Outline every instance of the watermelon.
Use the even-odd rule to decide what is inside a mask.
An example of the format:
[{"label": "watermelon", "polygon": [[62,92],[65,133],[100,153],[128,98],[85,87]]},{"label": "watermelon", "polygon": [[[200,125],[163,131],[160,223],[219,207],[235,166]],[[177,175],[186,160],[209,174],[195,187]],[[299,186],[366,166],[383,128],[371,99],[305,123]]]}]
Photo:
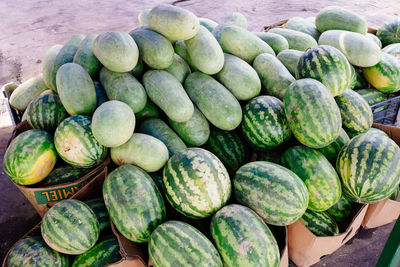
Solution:
[{"label": "watermelon", "polygon": [[135,115],[135,120],[136,118],[137,122],[140,122],[148,118],[155,118],[159,117],[159,111],[155,104],[153,103],[149,100],[148,99],[146,105],[139,113],[138,111]]},{"label": "watermelon", "polygon": [[[357,93],[363,97],[368,104],[368,105],[372,106],[373,105],[384,101],[388,99],[387,98],[385,94],[375,89],[371,88],[369,89],[361,89],[356,91]],[[388,108],[388,106],[383,106],[379,108],[377,108],[372,112],[375,113],[384,110]]]},{"label": "watermelon", "polygon": [[336,164],[336,168],[341,178],[343,187],[343,191],[351,201],[365,204],[377,202],[386,198],[393,192],[393,188],[398,186],[400,182],[400,149],[396,143],[388,137],[382,134],[376,134],[364,133],[353,138],[343,147],[338,156]]},{"label": "watermelon", "polygon": [[33,185],[36,187],[44,187],[74,182],[78,180],[84,176],[86,174],[90,172],[90,169],[84,168],[79,168],[65,164],[62,165],[57,167],[53,169],[51,173],[41,182],[37,184]]},{"label": "watermelon", "polygon": [[105,204],[112,220],[119,232],[128,239],[134,242],[141,243],[148,242],[152,231],[163,222],[166,216],[166,212],[162,196],[150,176],[140,168],[130,165],[125,165],[117,168],[108,175],[103,186],[103,195]]},{"label": "watermelon", "polygon": [[244,108],[243,113],[242,132],[243,130],[244,135],[249,143],[258,148],[263,149],[271,149],[279,146],[287,141],[291,138],[291,133],[288,122],[285,115],[282,101],[275,97],[271,96],[258,96],[249,101]]},{"label": "watermelon", "polygon": [[87,251],[95,245],[99,236],[99,223],[94,212],[84,203],[78,200],[72,199],[67,199],[59,202],[50,209],[43,217],[41,225],[41,229],[42,237],[49,246],[55,250],[64,254],[75,255],[81,254]]},{"label": "watermelon", "polygon": [[97,244],[92,248],[86,252],[76,257],[73,262],[72,267],[103,267],[109,264],[114,263],[120,260],[121,256],[119,252],[119,245],[117,240],[115,237],[111,237]]},{"label": "watermelon", "polygon": [[21,240],[12,248],[7,258],[7,262],[5,264],[6,267],[35,267],[39,266],[48,267],[69,267],[69,260],[67,255],[64,255],[50,248],[43,240],[40,236],[34,236],[32,237],[28,237]]},{"label": "watermelon", "polygon": [[101,67],[101,63],[100,62],[96,57],[93,52],[93,48],[94,40],[97,38],[98,34],[90,34],[84,38],[80,44],[80,45],[75,54],[72,62],[80,65],[87,71],[89,75],[93,77],[97,74]]},{"label": "watermelon", "polygon": [[57,157],[57,153],[53,144],[53,139],[50,134],[42,130],[33,129],[22,133],[13,140],[8,147],[4,155],[3,162],[3,167],[5,172],[13,182],[23,185],[31,185],[42,181],[52,170],[55,165]]},{"label": "watermelon", "polygon": [[132,164],[137,166],[148,172],[154,172],[160,170],[165,164],[168,160],[168,150],[164,143],[158,139],[150,135],[139,133],[133,133],[132,137],[125,143],[118,147],[114,147],[110,149],[111,159],[118,165]]},{"label": "watermelon", "polygon": [[73,63],[68,63],[61,66],[57,72],[56,80],[57,82],[57,91],[59,95],[61,101],[63,105],[67,112],[71,115],[91,115],[96,107],[96,103],[97,99],[93,81],[85,69],[81,66],[77,64]]},{"label": "watermelon", "polygon": [[339,234],[339,229],[337,224],[333,218],[326,212],[322,211],[323,212],[318,212],[310,210],[307,210],[304,214],[300,219],[301,222],[313,233],[318,236],[333,236]]},{"label": "watermelon", "polygon": [[27,80],[21,84],[14,90],[9,98],[9,104],[15,109],[22,111],[26,109],[31,101],[38,97],[41,93],[47,89],[47,87],[44,82],[41,74],[37,76]]},{"label": "watermelon", "polygon": [[386,53],[382,53],[382,57],[380,61],[376,65],[369,67],[363,68],[363,74],[366,80],[373,86],[378,90],[385,93],[392,93],[400,90],[400,61],[394,56]]},{"label": "watermelon", "polygon": [[312,36],[316,41],[318,41],[320,34],[320,33],[317,29],[314,23],[311,22],[304,18],[298,17],[292,17],[285,23],[284,28],[289,29],[290,29],[308,34]]},{"label": "watermelon", "polygon": [[231,184],[229,176],[223,164],[215,155],[208,151],[200,148],[188,148],[174,154],[169,160],[164,168],[163,175],[163,181],[164,191],[167,199],[176,210],[186,216],[192,218],[204,218],[209,216],[226,204],[231,194]]},{"label": "watermelon", "polygon": [[109,100],[107,95],[101,83],[99,82],[94,82],[94,85],[96,94],[97,104],[96,102],[96,107],[98,107],[105,102]]},{"label": "watermelon", "polygon": [[147,25],[148,23],[148,17],[149,13],[151,10],[150,8],[146,8],[139,12],[138,17],[139,25],[142,26]]},{"label": "watermelon", "polygon": [[305,51],[310,48],[317,47],[318,45],[315,39],[310,35],[302,32],[289,29],[279,28],[273,28],[268,31],[268,32],[278,34],[282,36],[288,41],[289,49],[292,49],[301,51]]},{"label": "watermelon", "polygon": [[27,119],[32,128],[45,130],[49,132],[54,132],[59,123],[65,119],[69,115],[65,109],[62,104],[58,95],[54,94],[47,94],[37,98],[30,103],[28,108]]},{"label": "watermelon", "polygon": [[257,161],[267,161],[281,165],[282,165],[281,157],[284,152],[285,151],[281,149],[283,148],[279,148],[275,150],[257,150],[256,153],[256,157]]},{"label": "watermelon", "polygon": [[322,32],[329,30],[344,30],[353,32],[357,32],[364,35],[366,34],[368,29],[367,22],[363,17],[356,13],[338,6],[328,6],[319,11],[315,19],[315,24],[318,30]]},{"label": "watermelon", "polygon": [[383,49],[382,48],[382,43],[379,38],[375,35],[371,33],[367,33],[366,36],[369,38],[379,46],[379,48]]},{"label": "watermelon", "polygon": [[43,80],[46,86],[50,89],[54,91],[56,91],[55,77],[54,76],[53,78],[54,65],[57,56],[63,46],[59,44],[56,44],[49,48],[47,52],[43,61],[43,66],[42,70]]},{"label": "watermelon", "polygon": [[230,174],[232,174],[241,166],[246,163],[249,157],[249,150],[245,142],[239,133],[235,131],[225,131],[214,128],[215,129],[211,129],[210,136],[207,142],[203,147],[208,150],[217,156],[222,162],[227,169]]},{"label": "watermelon", "polygon": [[382,50],[382,52],[384,52],[392,55],[398,58],[399,58],[400,52],[400,43],[395,43],[391,44],[387,46],[385,46]]},{"label": "watermelon", "polygon": [[263,161],[258,161],[244,164],[236,173],[233,180],[235,196],[238,202],[254,210],[266,223],[274,225],[282,226],[290,224],[299,219],[303,214],[307,207],[309,199],[307,188],[301,179],[294,173],[288,169],[274,163]]},{"label": "watermelon", "polygon": [[268,266],[278,266],[280,259],[279,249],[276,241],[272,233],[264,222],[255,212],[248,208],[237,204],[233,204],[224,207],[213,216],[210,227],[212,236],[217,248],[220,253],[223,260],[224,266],[228,267],[247,266],[245,267]]},{"label": "watermelon", "polygon": [[343,53],[334,47],[325,45],[323,45],[307,50],[300,58],[297,66],[296,79],[311,78],[319,81],[329,89],[333,96],[341,95],[346,89],[350,87],[352,80],[351,66]]},{"label": "watermelon", "polygon": [[350,215],[352,211],[353,205],[351,201],[345,196],[347,195],[342,194],[342,195],[338,202],[336,203],[326,211],[336,222],[341,222],[346,220]]},{"label": "watermelon", "polygon": [[118,72],[128,72],[132,70],[136,65],[138,61],[139,55],[139,51],[138,47],[133,39],[129,34],[125,32],[114,31],[112,32],[105,32],[98,35],[93,44],[93,52],[96,57],[105,67],[111,71]]},{"label": "watermelon", "polygon": [[397,186],[393,192],[389,197],[390,200],[396,201],[399,193],[399,189]]},{"label": "watermelon", "polygon": [[387,137],[390,137],[386,134],[387,133],[379,129],[375,128],[371,128],[365,133],[372,134],[381,134]]},{"label": "watermelon", "polygon": [[323,84],[316,80],[305,78],[292,83],[287,90],[283,99],[285,113],[291,130],[296,138],[304,145],[314,148],[319,148],[327,146],[334,141],[338,137],[342,123],[339,109],[331,93]]},{"label": "watermelon", "polygon": [[175,77],[182,85],[183,83],[186,78],[191,72],[191,70],[188,64],[182,57],[177,54],[174,54],[174,59],[171,65],[167,68],[165,70]]},{"label": "watermelon", "polygon": [[307,187],[309,194],[309,198],[308,209],[315,211],[322,211],[326,210],[338,201],[342,193],[341,184],[338,175],[333,167],[321,152],[304,146],[293,146],[285,151],[282,156],[282,161],[283,165],[291,170],[301,178]]},{"label": "watermelon", "polygon": [[351,82],[348,88],[349,89],[354,89],[356,85],[357,81],[357,73],[355,69],[352,65],[350,65],[351,73]]},{"label": "watermelon", "polygon": [[343,127],[349,135],[351,137],[363,133],[367,131],[371,128],[373,121],[373,115],[371,109],[365,99],[361,96],[355,91],[348,89],[341,95],[334,98],[339,108],[342,120]]},{"label": "watermelon", "polygon": [[117,147],[127,142],[131,137],[133,133],[135,126],[135,118],[134,113],[130,106],[123,102],[115,100],[111,100],[104,103],[96,109],[93,115],[91,128],[93,135],[97,141],[101,144],[106,147]]},{"label": "watermelon", "polygon": [[93,167],[104,161],[107,155],[107,148],[101,145],[93,136],[91,128],[91,121],[89,117],[77,115],[68,118],[61,122],[55,131],[54,140],[55,147],[61,158],[69,164],[76,167],[87,168]]},{"label": "watermelon", "polygon": [[221,267],[223,266],[218,252],[211,242],[199,231],[192,226],[186,223],[178,221],[167,221],[156,228],[152,234],[148,245],[149,257],[154,267],[196,266]]},{"label": "watermelon", "polygon": [[104,203],[104,201],[102,197],[98,197],[100,198],[96,198],[86,201],[85,203],[92,209],[96,216],[98,220],[99,224],[99,228],[100,232],[110,227],[110,222],[108,212]]},{"label": "watermelon", "polygon": [[232,12],[223,19],[224,24],[230,24],[238,26],[244,29],[247,29],[247,20],[245,16],[239,12]]},{"label": "watermelon", "polygon": [[336,140],[331,143],[327,146],[323,147],[317,150],[320,152],[331,162],[335,163],[340,150],[350,139],[346,132],[342,129],[340,129],[340,131],[339,135],[336,139]]},{"label": "watermelon", "polygon": [[265,42],[273,49],[277,56],[280,52],[281,52],[289,49],[289,45],[287,40],[282,36],[278,34],[267,32],[253,32],[253,33]]},{"label": "watermelon", "polygon": [[215,27],[218,26],[218,23],[210,19],[206,18],[199,18],[200,25],[204,26],[205,27],[211,32],[212,32]]},{"label": "watermelon", "polygon": [[384,47],[385,46],[395,43],[400,43],[400,18],[394,18],[385,22],[378,30],[376,34],[376,35],[381,41]]}]

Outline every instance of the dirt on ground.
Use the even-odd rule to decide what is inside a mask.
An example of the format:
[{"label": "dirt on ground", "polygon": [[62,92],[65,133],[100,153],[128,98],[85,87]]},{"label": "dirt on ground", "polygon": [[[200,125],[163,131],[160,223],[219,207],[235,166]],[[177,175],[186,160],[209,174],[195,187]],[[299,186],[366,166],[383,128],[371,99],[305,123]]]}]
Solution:
[{"label": "dirt on ground", "polygon": [[[303,17],[315,16],[320,9],[329,5],[337,5],[357,12],[366,18],[370,27],[377,28],[386,20],[399,15],[399,0],[387,0],[383,1],[369,0],[358,1],[340,0],[329,1],[325,0],[314,1],[306,0],[301,1],[279,0],[240,0],[218,1],[214,0],[144,1],[133,0],[129,1],[121,0],[106,1],[92,0],[70,0],[66,1],[44,0],[0,0],[0,85],[10,81],[22,82],[41,72],[43,59],[49,47],[55,44],[63,44],[67,42],[71,35],[77,33],[86,34],[117,30],[128,32],[138,26],[137,16],[142,9],[150,8],[159,3],[168,3],[183,7],[192,11],[199,17],[205,17],[221,22],[225,16],[231,12],[242,12],[247,18],[250,31],[260,31],[264,26],[273,24],[281,20],[296,16]],[[31,205],[11,182],[1,168],[0,177],[0,188],[2,192],[0,196],[0,261],[13,243],[39,220]],[[360,231],[351,241],[331,256],[327,257],[315,266],[366,267],[374,266],[394,224],[390,224],[380,228]],[[2,168],[2,161],[8,139],[13,128],[0,126],[0,163]]]}]

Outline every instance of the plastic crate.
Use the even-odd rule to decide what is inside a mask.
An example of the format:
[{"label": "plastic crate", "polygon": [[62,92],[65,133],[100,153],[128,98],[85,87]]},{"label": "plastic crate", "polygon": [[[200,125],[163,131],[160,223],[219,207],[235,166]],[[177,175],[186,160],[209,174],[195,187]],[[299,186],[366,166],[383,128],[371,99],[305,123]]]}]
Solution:
[{"label": "plastic crate", "polygon": [[[377,123],[389,125],[395,125],[397,121],[397,115],[399,110],[400,104],[400,96],[396,96],[394,97],[389,99],[373,105],[372,104],[371,109],[373,113],[373,119],[374,123]],[[375,112],[377,110],[383,107],[387,107],[382,110]]]},{"label": "plastic crate", "polygon": [[23,112],[16,110],[10,106],[9,101],[9,96],[7,95],[5,87],[11,85],[11,86],[15,83],[7,83],[9,84],[5,84],[1,89],[3,96],[4,94],[4,99],[6,99],[6,103],[9,114],[14,127],[21,122],[22,116],[23,116]]}]

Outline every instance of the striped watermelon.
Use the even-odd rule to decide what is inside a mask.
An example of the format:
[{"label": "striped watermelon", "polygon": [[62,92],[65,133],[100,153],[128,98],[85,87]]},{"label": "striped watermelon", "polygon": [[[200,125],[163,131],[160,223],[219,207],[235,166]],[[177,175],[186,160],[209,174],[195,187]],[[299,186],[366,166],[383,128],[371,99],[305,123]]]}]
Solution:
[{"label": "striped watermelon", "polygon": [[64,255],[50,248],[43,240],[40,236],[35,236],[23,239],[16,244],[11,250],[8,256],[7,261],[5,266],[10,267],[38,267],[36,266],[45,267],[69,267],[69,260],[67,255]]},{"label": "striped watermelon", "polygon": [[91,130],[91,120],[89,117],[81,115],[75,115],[77,116],[72,116],[66,119],[57,127],[54,138],[55,148],[62,159],[71,165],[76,167],[89,168],[97,165],[104,161],[107,155],[107,148],[101,145],[94,137]]},{"label": "striped watermelon", "polygon": [[96,216],[98,220],[99,224],[99,228],[100,232],[110,227],[110,222],[108,212],[103,199],[102,197],[98,197],[100,198],[96,198],[86,201],[85,203],[92,209]]},{"label": "striped watermelon", "polygon": [[357,73],[355,69],[352,65],[350,65],[351,73],[351,82],[348,88],[350,89],[354,89],[357,83]]},{"label": "striped watermelon", "polygon": [[351,137],[363,133],[367,131],[371,128],[373,121],[373,115],[371,109],[365,99],[356,92],[352,90],[348,89],[341,95],[334,98],[339,108],[342,120],[343,127],[349,135]]},{"label": "striped watermelon", "polygon": [[339,229],[337,224],[333,218],[326,212],[318,212],[309,210],[308,209],[300,219],[301,222],[313,233],[318,236],[333,236],[339,234]]},{"label": "striped watermelon", "polygon": [[368,67],[363,68],[363,74],[366,80],[373,86],[378,90],[385,93],[392,93],[400,90],[400,62],[397,58],[392,55],[386,53],[382,53],[382,57],[380,61],[374,66]]},{"label": "striped watermelon", "polygon": [[375,134],[365,133],[355,137],[341,149],[337,161],[336,168],[341,178],[343,186],[343,192],[348,196],[349,200],[360,203],[373,203],[386,198],[390,195],[395,187],[399,185],[400,181],[400,149],[394,141],[382,134]]},{"label": "striped watermelon", "polygon": [[227,169],[229,173],[233,173],[241,166],[246,163],[250,154],[245,142],[238,132],[234,131],[225,131],[215,128],[211,129],[210,136],[207,142],[204,146],[204,148],[215,154],[222,162]]},{"label": "striped watermelon", "polygon": [[23,185],[31,185],[42,181],[52,170],[55,165],[57,157],[57,153],[53,144],[53,139],[50,134],[42,130],[33,129],[35,130],[29,130],[20,134],[11,142],[4,155],[3,162],[3,167],[5,172],[13,182]]},{"label": "striped watermelon", "polygon": [[92,248],[86,252],[76,257],[73,262],[72,267],[101,267],[106,266],[109,264],[114,263],[120,260],[121,256],[119,252],[119,245],[117,240],[115,237],[111,237],[97,244]]},{"label": "striped watermelon", "polygon": [[385,46],[386,46],[393,43],[400,43],[400,18],[395,18],[385,22],[378,30],[376,34],[376,35],[381,41],[384,47]]},{"label": "striped watermelon", "polygon": [[215,267],[223,267],[219,254],[213,245],[200,231],[186,223],[177,221],[167,221],[156,228],[152,234],[148,246],[149,256],[154,267],[200,266]]},{"label": "striped watermelon", "polygon": [[338,176],[335,170],[329,162],[324,156],[324,155],[316,150],[302,146],[293,146],[285,151],[282,157],[282,161],[283,165],[291,170],[301,178],[307,187],[309,194],[309,198],[308,209],[315,211],[323,211],[334,205],[339,200],[342,193],[341,184]]},{"label": "striped watermelon", "polygon": [[389,137],[385,132],[379,129],[375,128],[371,128],[365,133],[372,134],[381,134],[385,136],[385,137]]},{"label": "striped watermelon", "polygon": [[[356,91],[357,93],[363,97],[368,104],[368,105],[372,106],[373,105],[381,102],[387,100],[385,94],[375,89],[371,89],[361,89]],[[377,112],[387,109],[387,106],[383,106],[374,110],[374,113]]]},{"label": "striped watermelon", "polygon": [[277,164],[282,165],[281,157],[284,151],[285,150],[279,149],[275,150],[269,150],[257,151],[256,153],[257,157],[257,161],[267,161],[272,162]]},{"label": "striped watermelon", "polygon": [[55,168],[43,181],[39,183],[34,185],[36,187],[44,187],[63,184],[68,183],[74,182],[78,180],[88,173],[92,169],[82,168],[78,168],[65,164]]},{"label": "striped watermelon", "polygon": [[320,152],[331,162],[335,163],[340,150],[350,139],[346,132],[342,129],[340,129],[340,131],[339,135],[336,140],[327,146],[319,149],[317,150]]},{"label": "striped watermelon", "polygon": [[178,211],[184,215],[191,218],[204,218],[209,216],[226,204],[231,194],[231,185],[230,178],[225,167],[222,163],[215,155],[208,151],[200,148],[188,148],[174,154],[169,160],[164,168],[163,177],[163,186],[166,197],[172,206]]},{"label": "striped watermelon", "polygon": [[81,254],[87,251],[95,245],[99,236],[99,223],[93,211],[84,203],[78,200],[72,199],[68,199],[59,202],[50,209],[43,217],[41,225],[41,229],[42,237],[49,246],[55,250],[64,254],[75,255]]},{"label": "striped watermelon", "polygon": [[275,97],[271,96],[259,96],[250,100],[245,106],[243,111],[242,130],[249,143],[258,148],[263,149],[271,149],[279,146],[290,139],[291,135],[290,129],[284,113],[284,110],[282,101]]},{"label": "striped watermelon", "polygon": [[396,201],[399,193],[399,189],[400,188],[396,187],[392,194],[388,197],[390,198],[388,199]]},{"label": "striped watermelon", "polygon": [[400,43],[395,43],[391,44],[383,48],[382,51],[383,52],[390,54],[398,58],[399,58],[400,54]]},{"label": "striped watermelon", "polygon": [[287,90],[283,99],[285,113],[291,130],[296,138],[304,145],[314,148],[320,148],[328,145],[338,137],[342,123],[339,109],[336,104],[332,95],[328,89],[323,84],[316,80],[305,78],[292,83]]},{"label": "striped watermelon", "polygon": [[252,209],[269,224],[281,226],[291,224],[300,218],[306,210],[309,200],[307,188],[298,176],[288,169],[273,163],[262,161],[257,161],[243,165],[236,173],[233,180],[235,196],[238,202]]},{"label": "striped watermelon", "polygon": [[341,222],[347,219],[350,215],[352,211],[353,205],[351,201],[343,194],[337,203],[336,203],[326,211],[336,222]]},{"label": "striped watermelon", "polygon": [[120,233],[130,240],[135,242],[142,243],[148,242],[151,233],[158,225],[164,221],[166,214],[164,203],[161,195],[155,184],[150,176],[140,168],[130,165],[124,165],[116,169],[109,174],[106,179],[103,186],[103,195],[106,207],[113,222]]},{"label": "striped watermelon", "polygon": [[249,208],[239,205],[233,204],[222,208],[212,218],[210,227],[212,236],[217,248],[221,255],[223,260],[224,266],[228,267],[247,266],[245,267],[268,266],[278,266],[280,259],[279,249],[276,241],[272,233],[268,227],[258,215]]},{"label": "striped watermelon", "polygon": [[333,96],[339,95],[352,85],[352,72],[350,64],[344,55],[335,47],[324,45],[322,45],[308,50],[300,57],[297,67],[296,76],[297,79],[308,78],[312,78],[319,81],[329,89]]},{"label": "striped watermelon", "polygon": [[32,128],[45,130],[49,132],[53,132],[56,128],[68,115],[59,98],[57,94],[47,94],[37,98],[30,103],[28,108],[27,119]]}]

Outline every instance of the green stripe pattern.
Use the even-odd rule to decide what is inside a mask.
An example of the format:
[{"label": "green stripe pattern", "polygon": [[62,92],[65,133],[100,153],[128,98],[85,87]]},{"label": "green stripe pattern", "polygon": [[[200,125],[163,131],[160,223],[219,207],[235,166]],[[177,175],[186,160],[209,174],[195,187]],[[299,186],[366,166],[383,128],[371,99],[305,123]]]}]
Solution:
[{"label": "green stripe pattern", "polygon": [[224,266],[229,267],[246,266],[246,267],[269,266],[279,266],[280,256],[278,245],[272,233],[268,227],[258,215],[250,209],[244,206],[234,204],[226,206],[217,212],[212,219],[210,226],[212,237],[223,260]]},{"label": "green stripe pattern", "polygon": [[339,229],[337,224],[333,218],[326,212],[318,212],[309,210],[308,209],[300,219],[301,222],[313,233],[318,236],[333,236],[339,234]]},{"label": "green stripe pattern", "polygon": [[345,196],[347,195],[342,194],[342,195],[338,202],[336,203],[326,211],[336,222],[342,222],[346,220],[351,214],[353,206],[352,202]]},{"label": "green stripe pattern", "polygon": [[86,252],[76,257],[71,267],[103,267],[109,264],[114,263],[121,259],[121,256],[119,252],[119,245],[117,240],[115,237],[111,237],[97,244],[92,248]]},{"label": "green stripe pattern", "polygon": [[299,176],[303,181],[308,189],[309,197],[308,209],[315,211],[324,211],[336,203],[339,199],[342,193],[341,184],[338,176],[334,168],[324,156],[323,154],[314,149],[303,146],[293,146],[285,151],[282,157],[282,161],[283,165],[291,170]]},{"label": "green stripe pattern", "polygon": [[378,90],[385,93],[391,93],[396,92],[400,90],[400,63],[399,59],[392,55],[386,53],[382,53],[381,60],[375,65],[370,67],[366,67],[361,70],[363,70],[363,74],[366,80],[374,87]]},{"label": "green stripe pattern", "polygon": [[148,245],[149,255],[151,261],[154,267],[166,267],[189,266],[196,266],[219,267],[223,266],[219,255],[216,249],[213,245],[200,231],[186,223],[177,221],[167,221],[159,226],[152,234]]},{"label": "green stripe pattern", "polygon": [[5,266],[10,267],[38,267],[36,266],[45,267],[69,267],[69,260],[67,255],[64,255],[52,249],[44,242],[42,238],[38,236],[34,236],[23,239],[16,244],[12,249],[8,256],[7,261]]},{"label": "green stripe pattern", "polygon": [[95,214],[98,220],[99,224],[99,228],[100,232],[110,227],[110,222],[108,212],[103,200],[102,196],[98,198],[92,199],[85,202],[92,210]]},{"label": "green stripe pattern", "polygon": [[244,140],[241,136],[237,131],[225,131],[215,128],[211,130],[209,139],[208,140],[204,147],[207,151],[208,150],[217,156],[222,162],[227,169],[230,174],[234,173],[241,166],[247,162],[250,152],[248,147]]},{"label": "green stripe pattern", "polygon": [[89,168],[98,165],[105,160],[108,151],[106,147],[102,146],[94,137],[91,128],[91,120],[89,117],[81,115],[75,115],[77,116],[72,116],[66,119],[57,127],[54,138],[55,147],[61,158],[69,164],[76,167]]},{"label": "green stripe pattern", "polygon": [[83,168],[79,168],[64,164],[54,169],[43,181],[39,183],[34,185],[36,187],[43,187],[57,185],[74,182],[78,180],[84,176],[85,174],[89,173],[91,169]]},{"label": "green stripe pattern", "polygon": [[346,132],[342,129],[340,129],[340,131],[339,135],[336,140],[332,142],[332,143],[325,147],[318,149],[318,151],[322,153],[330,162],[335,163],[338,155],[341,149],[346,143],[350,141],[350,139]]},{"label": "green stripe pattern", "polygon": [[342,123],[339,109],[331,93],[323,84],[316,80],[305,78],[292,83],[289,87],[283,99],[285,113],[291,130],[296,138],[304,145],[314,148],[319,148],[327,146],[338,137]]},{"label": "green stripe pattern", "polygon": [[57,94],[47,94],[37,98],[30,103],[28,108],[27,119],[32,128],[45,130],[52,133],[56,128],[60,122],[64,120],[68,115],[59,98]]},{"label": "green stripe pattern", "polygon": [[[361,95],[368,104],[368,105],[372,106],[373,105],[381,102],[387,100],[385,94],[375,89],[371,88],[369,89],[362,89],[355,91],[360,95]],[[377,112],[387,109],[387,106],[383,106],[374,110],[374,113]]]},{"label": "green stripe pattern", "polygon": [[271,96],[258,96],[249,101],[244,108],[242,124],[242,130],[244,135],[249,143],[258,148],[263,149],[271,149],[279,146],[289,140],[291,136],[291,132],[285,115],[282,101],[275,97]]},{"label": "green stripe pattern", "polygon": [[399,193],[399,189],[397,186],[393,191],[393,192],[389,197],[390,200],[392,200],[396,201]]},{"label": "green stripe pattern", "polygon": [[400,149],[396,143],[388,137],[382,134],[377,134],[365,133],[355,137],[341,149],[337,161],[336,168],[341,178],[343,186],[343,191],[351,201],[362,203],[374,203],[386,198],[390,195],[395,187],[399,185],[400,181]]},{"label": "green stripe pattern", "polygon": [[376,35],[381,41],[384,47],[385,46],[386,46],[393,43],[400,43],[400,18],[395,18],[387,21],[379,28]]},{"label": "green stripe pattern", "polygon": [[169,160],[164,168],[163,177],[163,181],[164,191],[167,199],[176,210],[188,217],[193,218],[204,218],[211,215],[225,205],[229,198],[231,193],[231,183],[229,175],[223,164],[215,155],[208,151],[200,148],[189,148],[175,154]]},{"label": "green stripe pattern", "polygon": [[396,56],[399,56],[400,54],[400,43],[394,43],[392,44],[391,44],[383,48],[382,51],[383,52]]},{"label": "green stripe pattern", "polygon": [[94,246],[98,239],[99,235],[99,223],[94,212],[84,203],[78,200],[72,199],[68,199],[57,203],[46,213],[42,220],[41,229],[42,236],[45,241],[50,247],[59,252],[71,255],[76,255],[84,253]]},{"label": "green stripe pattern", "polygon": [[150,176],[140,168],[130,165],[124,165],[116,169],[109,174],[106,179],[103,186],[103,196],[107,209],[112,220],[119,232],[128,239],[134,242],[143,243],[148,242],[151,232],[160,224],[165,220],[166,212],[163,200],[161,195],[155,184]]},{"label": "green stripe pattern", "polygon": [[352,90],[348,89],[341,95],[334,98],[339,108],[342,120],[343,127],[351,138],[359,134],[363,133],[367,131],[371,128],[373,121],[373,115],[370,107],[365,99],[356,92]]},{"label": "green stripe pattern", "polygon": [[311,78],[318,80],[328,88],[334,97],[335,96],[340,95],[345,90],[350,87],[352,80],[352,72],[350,64],[344,55],[337,48],[330,46],[323,45],[307,50],[300,58],[297,66],[296,79]]},{"label": "green stripe pattern", "polygon": [[[41,181],[50,173],[56,163],[57,155],[51,135],[43,130],[33,129],[35,130],[29,130],[20,134],[11,142],[4,155],[3,162],[3,168],[6,174],[16,183],[24,185],[30,185]],[[48,153],[52,156],[46,157],[47,161],[45,165],[44,162],[40,163],[43,168],[39,173],[34,169],[39,160],[44,161],[39,157]]]},{"label": "green stripe pattern", "polygon": [[294,222],[300,218],[306,210],[309,200],[307,188],[301,179],[293,172],[277,164],[264,161],[257,161],[243,165],[236,173],[233,180],[235,196],[238,202],[254,210],[266,223],[274,225],[282,226],[290,224]]}]

